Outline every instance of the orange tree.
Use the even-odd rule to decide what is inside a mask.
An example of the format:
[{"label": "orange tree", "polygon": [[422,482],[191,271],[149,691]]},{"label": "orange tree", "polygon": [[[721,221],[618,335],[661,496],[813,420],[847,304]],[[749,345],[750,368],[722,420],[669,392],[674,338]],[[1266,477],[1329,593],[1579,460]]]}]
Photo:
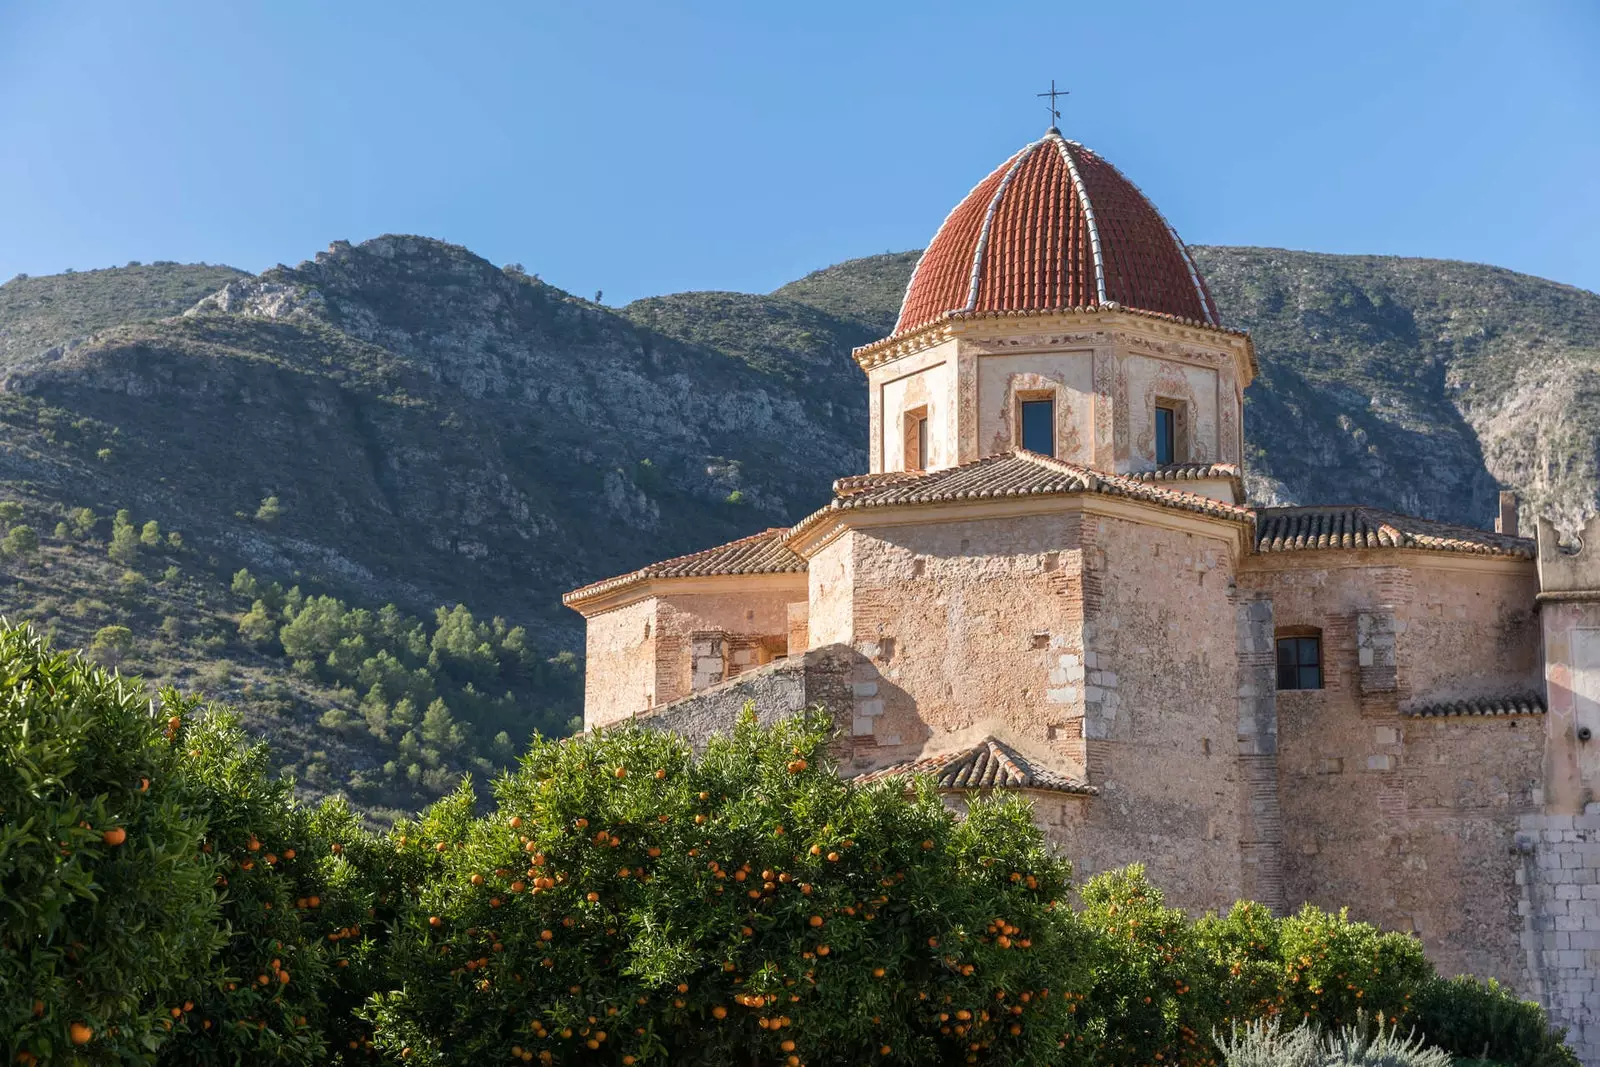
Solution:
[{"label": "orange tree", "polygon": [[330,954],[321,938],[319,918],[329,895],[308,826],[308,814],[293,803],[290,781],[272,777],[265,745],[247,743],[236,715],[205,710],[170,693],[163,695],[170,711],[169,736],[185,761],[185,784],[189,803],[207,819],[202,851],[218,865],[213,884],[221,909],[226,942],[205,967],[195,967],[165,1008],[173,1029],[158,1056],[166,1064],[250,1063],[323,1063],[322,1005]]},{"label": "orange tree", "polygon": [[714,739],[699,758],[676,736],[631,728],[603,731],[575,741],[535,744],[517,771],[495,782],[496,812],[478,819],[468,787],[393,832],[392,848],[414,865],[419,893],[397,920],[392,946],[395,987],[367,1007],[378,1046],[410,1063],[797,1064],[1074,1062],[1090,941],[1064,901],[1070,870],[1047,852],[1025,804],[976,802],[959,822],[925,782],[912,794],[895,784],[861,788],[841,781],[823,755],[830,721],[814,713],[763,730],[748,713],[729,737]]},{"label": "orange tree", "polygon": [[1226,916],[1208,915],[1196,921],[1165,905],[1161,892],[1145,879],[1142,867],[1134,866],[1094,877],[1082,889],[1082,919],[1096,935],[1093,984],[1088,1004],[1089,1040],[1103,1063],[1118,1065],[1183,1064],[1202,1067],[1222,1061],[1213,1037],[1228,1033],[1235,1024],[1280,1015],[1290,1027],[1308,1019],[1330,1029],[1358,1022],[1358,1014],[1403,1022],[1412,1019],[1412,998],[1430,985],[1434,974],[1416,938],[1351,921],[1345,912],[1332,914],[1308,905],[1295,915],[1279,919],[1259,904],[1240,902]]},{"label": "orange tree", "polygon": [[169,694],[153,704],[146,693],[70,654],[54,652],[28,628],[0,628],[0,1044],[9,1063],[100,1061],[147,1059],[172,1026],[166,1007],[179,1000],[185,976],[203,972],[222,941],[215,893],[216,859],[201,851],[206,824],[188,792],[184,753],[171,742],[169,721],[179,713]]}]

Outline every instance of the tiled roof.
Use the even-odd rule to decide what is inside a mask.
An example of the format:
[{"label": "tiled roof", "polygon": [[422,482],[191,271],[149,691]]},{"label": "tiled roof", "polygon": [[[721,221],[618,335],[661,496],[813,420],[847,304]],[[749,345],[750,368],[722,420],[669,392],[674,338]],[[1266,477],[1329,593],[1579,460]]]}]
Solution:
[{"label": "tiled roof", "polygon": [[940,789],[960,790],[1006,788],[1042,790],[1095,796],[1099,791],[1081,779],[1036,766],[1014,749],[991,736],[971,747],[900,763],[857,777],[855,781],[865,783],[918,774],[933,775]]},{"label": "tiled roof", "polygon": [[1524,696],[1457,701],[1432,704],[1412,708],[1402,713],[1410,717],[1499,716],[1534,715],[1545,714],[1547,710],[1543,696],[1538,695],[1524,695]]},{"label": "tiled roof", "polygon": [[757,534],[705,550],[655,563],[635,571],[576,589],[563,595],[563,603],[567,605],[634,584],[661,578],[727,575],[745,575],[805,572],[806,561],[789,549],[783,540],[790,530],[783,528],[770,528]]},{"label": "tiled roof", "polygon": [[841,497],[900,482],[920,476],[921,471],[894,471],[841,477],[835,480],[832,487],[834,494]]},{"label": "tiled roof", "polygon": [[1531,559],[1536,555],[1534,541],[1362,506],[1333,507],[1286,507],[1257,509],[1256,551],[1263,553],[1328,549],[1397,548],[1436,550]]},{"label": "tiled roof", "polygon": [[1213,326],[1221,324],[1216,307],[1185,246],[1163,217],[1133,184],[1100,156],[1051,129],[1043,138],[1024,147],[977,185],[947,217],[919,261],[905,296],[894,334],[901,334],[942,318],[947,314],[1078,308],[1120,305]]},{"label": "tiled roof", "polygon": [[1241,476],[1240,468],[1236,464],[1222,463],[1184,463],[1167,465],[1146,471],[1129,472],[1128,477],[1144,482],[1158,482],[1193,481],[1224,479],[1238,480]]},{"label": "tiled roof", "polygon": [[790,534],[799,532],[840,511],[880,507],[1056,496],[1090,493],[1122,497],[1236,521],[1250,521],[1251,510],[1195,494],[1166,488],[1125,475],[1108,474],[1024,450],[1017,450],[990,456],[961,466],[926,472],[902,472],[894,478],[878,475],[862,477],[877,480],[860,489],[852,479],[836,499],[795,526]]}]

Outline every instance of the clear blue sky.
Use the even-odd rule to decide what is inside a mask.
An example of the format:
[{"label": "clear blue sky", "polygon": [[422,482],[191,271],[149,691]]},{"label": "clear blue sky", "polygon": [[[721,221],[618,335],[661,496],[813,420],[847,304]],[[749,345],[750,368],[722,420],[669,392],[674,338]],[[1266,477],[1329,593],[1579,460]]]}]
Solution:
[{"label": "clear blue sky", "polygon": [[585,295],[604,288],[607,303],[689,288],[764,290],[839,259],[924,245],[950,207],[984,174],[1047,124],[1037,93],[1053,77],[1069,89],[1062,129],[1107,156],[1154,199],[1188,241],[1446,257],[1488,262],[1600,291],[1600,5],[1588,0],[1169,3],[837,2],[410,3],[308,0],[106,3],[0,0],[0,278],[158,259],[221,262],[252,270],[304,260],[332,241],[405,231],[441,237]]}]

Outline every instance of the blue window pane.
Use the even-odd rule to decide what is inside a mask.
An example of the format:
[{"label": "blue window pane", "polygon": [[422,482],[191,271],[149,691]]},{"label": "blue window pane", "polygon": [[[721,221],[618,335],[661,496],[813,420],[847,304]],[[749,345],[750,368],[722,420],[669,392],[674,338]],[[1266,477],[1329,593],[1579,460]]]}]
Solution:
[{"label": "blue window pane", "polygon": [[1156,407],[1155,412],[1156,426],[1155,443],[1157,464],[1164,465],[1174,463],[1175,421],[1175,413],[1171,408]]},{"label": "blue window pane", "polygon": [[1021,403],[1022,448],[1049,456],[1054,456],[1053,411],[1053,400],[1038,400]]}]

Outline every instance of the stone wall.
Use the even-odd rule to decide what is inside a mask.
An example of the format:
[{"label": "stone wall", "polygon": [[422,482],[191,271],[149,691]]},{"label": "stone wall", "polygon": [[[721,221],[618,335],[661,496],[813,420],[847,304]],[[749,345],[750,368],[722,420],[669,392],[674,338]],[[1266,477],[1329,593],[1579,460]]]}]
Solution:
[{"label": "stone wall", "polygon": [[1198,909],[1228,905],[1240,895],[1241,790],[1234,747],[1238,713],[1231,525],[1200,520],[1168,526],[1080,511],[1076,500],[977,518],[969,508],[943,521],[856,527],[823,548],[811,560],[811,641],[846,644],[856,653],[849,672],[853,771],[864,771],[949,747],[953,734],[990,729],[1015,737],[1030,753],[1089,778],[1103,795],[1040,817],[1084,874],[1141,860],[1177,903]]},{"label": "stone wall", "polygon": [[1174,904],[1193,910],[1225,908],[1243,895],[1241,844],[1249,835],[1237,750],[1240,684],[1232,525],[1200,522],[1169,525],[1170,515],[1130,513],[1084,515],[1081,533],[1082,654],[1086,671],[1081,698],[1089,779],[1102,793],[1082,810],[1082,823],[1069,854],[1084,875],[1140,861]]},{"label": "stone wall", "polygon": [[1242,591],[1271,602],[1274,628],[1321,631],[1324,689],[1276,692],[1278,795],[1282,810],[1285,903],[1291,910],[1305,900],[1329,908],[1348,906],[1357,918],[1420,935],[1440,970],[1492,976],[1519,986],[1523,968],[1512,843],[1519,817],[1539,810],[1543,733],[1541,717],[1410,717],[1401,710],[1459,698],[1519,695],[1539,690],[1540,642],[1532,609],[1537,588],[1532,564],[1472,557],[1458,561],[1435,553],[1376,551],[1253,556],[1238,576]]},{"label": "stone wall", "polygon": [[1526,952],[1526,973],[1518,987],[1539,998],[1557,1024],[1568,1028],[1568,1041],[1586,1065],[1600,1065],[1600,804],[1590,804],[1588,815],[1523,815],[1516,841],[1522,862],[1515,878],[1520,889],[1518,907],[1524,919],[1522,944]]},{"label": "stone wall", "polygon": [[[848,739],[846,728],[851,702],[849,675],[857,654],[844,646],[831,646],[778,660],[692,695],[664,705],[636,718],[637,724],[646,729],[670,731],[682,735],[698,749],[714,734],[728,734],[746,706],[753,706],[758,721],[764,725],[776,723],[808,707],[821,706],[832,712],[842,737]],[[846,739],[833,755],[847,765],[851,753]]]},{"label": "stone wall", "polygon": [[646,711],[654,703],[656,689],[655,598],[650,597],[586,618],[584,713],[585,728],[589,728]]}]

